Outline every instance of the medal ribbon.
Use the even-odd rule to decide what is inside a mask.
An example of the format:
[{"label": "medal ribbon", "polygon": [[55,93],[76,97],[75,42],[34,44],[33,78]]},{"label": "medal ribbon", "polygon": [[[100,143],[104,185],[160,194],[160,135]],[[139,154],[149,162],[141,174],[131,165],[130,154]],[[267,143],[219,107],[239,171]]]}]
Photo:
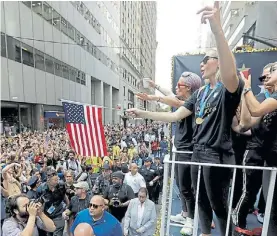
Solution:
[{"label": "medal ribbon", "polygon": [[216,86],[214,88],[207,98],[206,100],[206,97],[208,92],[210,88],[210,84],[206,85],[205,90],[200,102],[200,110],[198,114],[198,117],[203,118],[204,114],[204,112],[208,99],[211,97],[218,87],[219,87],[223,84],[221,82],[217,82]]},{"label": "medal ribbon", "polygon": [[269,94],[268,90],[265,90],[265,97],[268,98],[270,97],[270,92]]}]

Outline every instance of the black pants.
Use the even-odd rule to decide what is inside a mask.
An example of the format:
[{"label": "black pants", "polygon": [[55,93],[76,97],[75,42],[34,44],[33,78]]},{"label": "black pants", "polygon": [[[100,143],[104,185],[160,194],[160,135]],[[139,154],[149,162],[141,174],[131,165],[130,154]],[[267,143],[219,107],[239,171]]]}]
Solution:
[{"label": "black pants", "polygon": [[258,212],[262,214],[266,213],[265,212],[265,201],[263,193],[263,189],[261,189],[261,193],[259,198],[258,207]]},{"label": "black pants", "polygon": [[[199,193],[198,204],[199,208],[199,212],[200,226],[203,234],[211,234],[211,225],[213,217],[213,210],[218,218],[218,225],[221,235],[225,235],[227,220],[228,209],[227,205],[229,189],[230,179],[231,174],[232,170],[226,168],[212,167],[202,167],[200,179]],[[209,148],[199,145],[195,145],[193,150],[192,161],[195,162],[200,162],[220,164],[225,164],[234,163],[234,155],[227,153],[219,153]],[[198,166],[191,166],[191,175],[193,186],[196,193],[197,186]],[[230,236],[231,234],[231,228],[230,230]]]},{"label": "black pants", "polygon": [[[250,209],[252,209],[256,200],[256,197],[261,187],[262,183],[262,171],[260,170],[247,169],[243,169],[243,183],[242,194],[240,199],[234,211],[233,216],[233,223],[237,226],[241,228],[246,228],[246,219]],[[262,157],[262,152],[259,150],[246,150],[244,156],[243,165],[248,166],[264,166],[264,161]]]},{"label": "black pants", "polygon": [[[275,183],[274,190],[272,206],[270,214],[270,218],[268,231],[267,235],[270,236],[277,235],[277,194],[276,181]],[[262,180],[263,186],[263,192],[265,201],[267,201],[268,190],[269,188],[270,175],[270,171],[263,171],[263,182]],[[273,156],[271,157],[276,159],[277,155],[275,152],[275,156]],[[269,165],[272,166],[273,166],[273,165]],[[277,165],[274,165],[275,166],[277,166]],[[268,166],[267,164],[266,166]]]},{"label": "black pants", "polygon": [[[188,214],[187,216],[192,219],[194,218],[195,199],[192,187],[191,176],[191,167],[190,165],[180,164],[176,164],[175,167],[175,177],[178,189],[179,189],[181,201],[182,203],[182,210]],[[176,153],[176,161],[187,161],[185,162],[191,161],[191,158],[192,154],[184,153]]]},{"label": "black pants", "polygon": [[161,185],[159,181],[155,183],[153,187],[153,201],[156,203],[158,203],[159,198],[160,190]]}]

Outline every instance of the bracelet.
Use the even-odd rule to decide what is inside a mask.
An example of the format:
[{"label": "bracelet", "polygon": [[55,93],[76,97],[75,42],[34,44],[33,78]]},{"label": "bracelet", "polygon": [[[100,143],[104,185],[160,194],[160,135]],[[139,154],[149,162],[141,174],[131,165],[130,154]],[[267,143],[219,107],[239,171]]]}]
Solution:
[{"label": "bracelet", "polygon": [[244,88],[243,93],[245,95],[250,91],[253,89],[250,87],[248,88]]},{"label": "bracelet", "polygon": [[158,102],[160,102],[161,98],[160,96],[157,101]]}]

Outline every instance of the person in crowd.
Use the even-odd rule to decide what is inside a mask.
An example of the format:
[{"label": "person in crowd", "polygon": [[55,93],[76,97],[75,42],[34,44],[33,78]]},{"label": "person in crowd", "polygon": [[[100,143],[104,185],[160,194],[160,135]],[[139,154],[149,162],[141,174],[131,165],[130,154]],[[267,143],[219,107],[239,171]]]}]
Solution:
[{"label": "person in crowd", "polygon": [[138,174],[138,167],[135,163],[131,163],[133,164],[130,164],[130,170],[129,172],[125,174],[124,183],[125,184],[129,185],[133,190],[136,197],[138,196],[139,189],[143,187],[146,187],[146,185],[145,181],[143,177],[139,172]]},{"label": "person in crowd", "polygon": [[160,157],[155,156],[157,157],[154,158],[154,163],[152,164],[152,168],[156,171],[157,177],[158,175],[157,184],[155,186],[153,193],[153,197],[155,204],[158,204],[159,199],[159,195],[162,190],[163,180],[164,167],[163,166],[161,163]]},{"label": "person in crowd", "polygon": [[30,188],[30,189],[27,193],[28,198],[31,199],[37,199],[39,196],[37,192],[37,190],[41,183],[39,178],[38,177],[34,175],[34,177],[33,175],[29,181],[28,180],[28,185]]},{"label": "person in crowd", "polygon": [[134,157],[131,162],[136,164],[138,167],[139,168],[143,167],[142,166],[142,160],[136,152],[134,156]]},{"label": "person in crowd", "polygon": [[70,170],[74,173],[74,177],[78,176],[82,171],[81,164],[79,160],[77,160],[75,152],[71,150],[71,151],[68,152],[68,160],[65,161],[63,165],[63,170]]},{"label": "person in crowd", "polygon": [[20,194],[11,197],[9,199],[7,208],[11,216],[4,221],[2,228],[2,235],[5,236],[24,235],[28,235],[39,236],[38,228],[42,229],[47,232],[54,232],[56,228],[54,222],[43,212],[41,203],[31,202],[25,194]]},{"label": "person in crowd", "polygon": [[114,216],[121,222],[127,210],[130,200],[134,198],[135,196],[134,192],[130,186],[123,183],[123,180],[124,176],[122,172],[117,171],[112,174],[112,182],[113,184],[107,188],[106,189],[103,196],[108,202],[109,206],[109,210],[112,215]]},{"label": "person in crowd", "polygon": [[69,205],[69,201],[66,195],[66,189],[64,184],[60,182],[59,181],[58,176],[56,171],[50,168],[47,172],[47,182],[42,184],[38,189],[37,191],[38,193],[40,198],[43,199],[44,203],[44,211],[47,216],[53,220],[56,226],[56,231],[52,234],[55,236],[61,236],[63,233],[65,222],[62,216],[62,214],[67,204],[68,205]]},{"label": "person in crowd", "polygon": [[70,201],[71,199],[75,194],[75,190],[73,185],[74,183],[74,178],[73,174],[74,175],[72,171],[70,170],[68,170],[64,172],[65,179],[65,183],[66,195]]},{"label": "person in crowd", "polygon": [[127,211],[125,215],[124,224],[124,231],[123,229],[124,236],[138,236],[136,235],[147,236],[154,235],[156,227],[157,218],[155,205],[152,201],[147,198],[148,197],[148,193],[147,188],[143,187],[139,189],[138,196],[138,197],[131,200],[128,207]]},{"label": "person in crowd", "polygon": [[81,223],[75,228],[74,232],[74,236],[95,236],[94,232],[92,228],[92,226],[91,226],[87,223]]},{"label": "person in crowd", "polygon": [[110,168],[110,165],[106,163],[106,164],[103,165],[101,176],[100,174],[96,179],[95,183],[92,190],[94,194],[99,195],[103,195],[105,190],[112,184],[111,174],[112,172]]},{"label": "person in crowd", "polygon": [[[249,78],[244,78],[245,83],[243,97],[242,99],[245,103],[250,113],[251,117],[261,117],[260,122],[253,123],[250,127],[254,128],[254,127],[258,130],[264,130],[260,134],[259,139],[263,141],[264,149],[264,154],[266,166],[277,167],[277,158],[276,160],[277,152],[277,89],[276,91],[277,83],[277,62],[274,62],[271,66],[269,75],[264,79],[266,79],[265,83],[266,89],[270,89],[270,85],[274,87],[273,93],[272,93],[261,103],[256,99],[251,89],[251,74]],[[272,206],[270,215],[270,219],[268,231],[268,235],[277,235],[277,196],[276,183],[275,181]],[[262,183],[263,191],[265,199],[267,199],[268,191],[269,187],[270,171],[263,171],[263,179]],[[241,72],[241,76],[244,77],[244,76]]]},{"label": "person in crowd", "polygon": [[19,181],[15,178],[15,173],[20,167],[21,169],[21,165],[17,163],[13,163],[6,166],[5,167],[2,171],[3,183],[3,188],[7,190],[8,194],[8,198],[9,197],[20,194],[21,192],[21,185]]},{"label": "person in crowd", "polygon": [[[215,2],[214,7],[206,7],[197,12],[202,14],[201,23],[209,21],[217,46],[217,50],[209,50],[206,54],[200,66],[203,79],[209,79],[209,83],[193,93],[193,95],[174,113],[151,112],[138,110],[134,108],[127,110],[127,113],[136,117],[145,118],[167,122],[175,122],[194,114],[193,123],[195,126],[193,133],[193,147],[192,162],[204,162],[221,164],[234,164],[234,159],[230,134],[231,130],[232,120],[239,104],[244,84],[242,80],[238,78],[234,57],[230,50],[221,26],[218,2]],[[224,235],[226,230],[227,222],[227,198],[229,189],[231,170],[215,167],[208,167],[204,166],[201,171],[198,203],[199,207],[200,226],[203,236],[211,235],[212,211],[214,211],[217,217],[220,234]],[[193,189],[197,189],[198,166],[192,166],[191,171]],[[219,75],[222,82],[218,82]]]},{"label": "person in crowd", "polygon": [[112,172],[121,171],[121,161],[119,157],[115,157],[114,160],[114,164],[112,168]]},{"label": "person in crowd", "polygon": [[85,223],[89,224],[92,228],[95,235],[100,236],[117,236],[123,235],[122,228],[120,222],[112,215],[105,210],[105,202],[104,198],[98,195],[96,195],[91,198],[89,205],[89,208],[81,211],[77,216],[72,226],[70,231],[73,236],[78,236],[78,232],[75,233],[76,228],[81,224]]},{"label": "person in crowd", "polygon": [[149,199],[153,201],[154,201],[154,198],[153,193],[155,188],[157,184],[157,182],[159,178],[158,172],[151,166],[152,164],[152,159],[149,157],[148,156],[145,160],[144,165],[140,170],[140,174],[144,177],[146,183],[146,187],[149,193]]}]

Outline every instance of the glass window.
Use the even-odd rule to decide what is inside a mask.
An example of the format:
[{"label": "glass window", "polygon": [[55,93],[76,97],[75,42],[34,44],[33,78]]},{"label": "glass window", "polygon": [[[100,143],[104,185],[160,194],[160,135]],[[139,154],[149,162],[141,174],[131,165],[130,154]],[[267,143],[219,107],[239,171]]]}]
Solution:
[{"label": "glass window", "polygon": [[1,55],[2,57],[6,57],[6,43],[5,34],[1,32]]},{"label": "glass window", "polygon": [[22,52],[22,60],[23,64],[34,67],[34,59],[33,48],[26,44],[22,43],[22,48],[21,46]]},{"label": "glass window", "polygon": [[24,3],[27,7],[31,8],[32,3],[30,2],[32,1],[23,1],[23,5]]},{"label": "glass window", "polygon": [[69,79],[69,69],[67,64],[63,63],[62,64],[63,72],[63,76],[62,77],[66,79]]},{"label": "glass window", "polygon": [[82,38],[81,34],[77,29],[76,32],[76,38],[75,39],[77,40],[75,40],[77,44],[81,45],[81,38]]},{"label": "glass window", "polygon": [[88,41],[83,35],[81,39],[82,45],[82,46],[86,51],[87,49]]},{"label": "glass window", "polygon": [[77,71],[75,68],[71,67],[69,67],[69,79],[74,82],[76,81]]},{"label": "glass window", "polygon": [[8,58],[10,59],[21,63],[21,42],[17,40],[12,37],[7,35],[7,46]]},{"label": "glass window", "polygon": [[77,7],[77,10],[82,14],[80,15],[84,15],[84,14],[86,10],[86,8],[84,4],[82,3],[84,2],[79,1],[79,3]]},{"label": "glass window", "polygon": [[32,1],[32,10],[39,15],[42,16],[43,11],[42,10],[42,1]]},{"label": "glass window", "polygon": [[60,61],[56,59],[54,60],[55,68],[55,75],[61,77],[63,77],[62,70],[62,66]]},{"label": "glass window", "polygon": [[67,26],[68,22],[62,17],[61,18],[61,29],[64,34],[68,35],[68,31]]},{"label": "glass window", "polygon": [[35,68],[39,69],[43,71],[45,71],[45,66],[44,57],[44,53],[40,51],[35,49]]},{"label": "glass window", "polygon": [[53,74],[54,74],[54,63],[55,59],[54,58],[50,56],[45,54],[45,64],[46,72]]},{"label": "glass window", "polygon": [[75,36],[75,29],[68,21],[68,35],[74,42]]},{"label": "glass window", "polygon": [[87,46],[87,51],[92,54],[93,54],[93,49],[92,48],[93,46],[91,42],[90,41],[86,42],[88,43]]},{"label": "glass window", "polygon": [[79,83],[80,83],[81,79],[81,71],[78,70],[76,76],[76,82]]},{"label": "glass window", "polygon": [[58,14],[52,7],[53,17],[52,23],[59,31],[61,27],[61,18],[60,14]]},{"label": "glass window", "polygon": [[43,18],[51,24],[52,24],[52,7],[45,2],[43,2]]}]

